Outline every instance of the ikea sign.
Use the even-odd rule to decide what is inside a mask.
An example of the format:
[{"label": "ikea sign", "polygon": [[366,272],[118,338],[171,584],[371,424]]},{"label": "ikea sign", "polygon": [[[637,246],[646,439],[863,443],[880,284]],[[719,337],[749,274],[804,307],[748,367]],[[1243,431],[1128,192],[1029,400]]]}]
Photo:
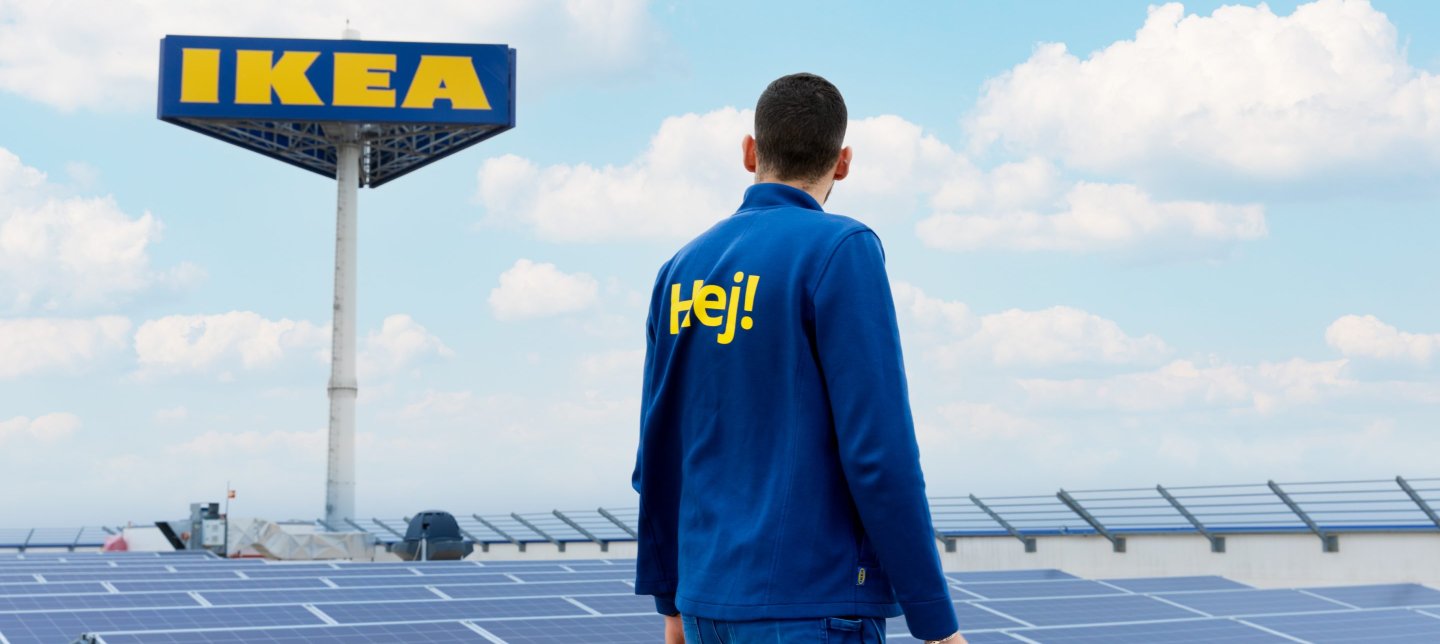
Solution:
[{"label": "ikea sign", "polygon": [[161,42],[159,117],[163,119],[191,119],[476,125],[514,126],[515,50],[504,45],[486,45],[366,41],[167,36]]}]

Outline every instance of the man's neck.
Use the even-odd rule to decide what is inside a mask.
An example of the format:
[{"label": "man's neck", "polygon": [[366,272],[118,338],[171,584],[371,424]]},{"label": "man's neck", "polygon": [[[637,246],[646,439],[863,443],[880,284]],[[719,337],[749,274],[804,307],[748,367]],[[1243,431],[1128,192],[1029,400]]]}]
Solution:
[{"label": "man's neck", "polygon": [[824,205],[828,197],[833,181],[811,181],[807,182],[797,181],[783,181],[757,175],[755,183],[774,183],[789,186],[805,192],[814,198],[818,204]]}]

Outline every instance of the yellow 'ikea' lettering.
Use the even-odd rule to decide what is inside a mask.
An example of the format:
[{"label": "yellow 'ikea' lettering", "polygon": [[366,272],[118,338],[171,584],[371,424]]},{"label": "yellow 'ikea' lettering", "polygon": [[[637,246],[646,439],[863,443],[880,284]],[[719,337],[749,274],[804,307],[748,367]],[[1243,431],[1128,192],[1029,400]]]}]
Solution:
[{"label": "yellow 'ikea' lettering", "polygon": [[220,49],[191,49],[187,48],[182,50],[182,62],[180,100],[183,103],[218,103],[218,95],[220,56]]},{"label": "yellow 'ikea' lettering", "polygon": [[336,52],[334,56],[334,91],[331,103],[336,106],[387,107],[393,108],[395,104],[395,90],[390,88],[390,74],[396,70],[396,55],[389,54]]},{"label": "yellow 'ikea' lettering", "polygon": [[491,107],[470,58],[462,56],[423,55],[402,105],[405,108],[433,109],[436,99],[449,99],[452,109],[472,109],[487,110]]},{"label": "yellow 'ikea' lettering", "polygon": [[[706,284],[703,280],[693,280],[690,300],[681,300],[682,285],[678,282],[670,286],[670,335],[678,335],[682,329],[690,327],[691,315],[705,327],[721,327],[716,339],[720,345],[727,345],[734,341],[737,318],[741,329],[750,331],[755,323],[750,315],[738,316],[741,308],[747,313],[753,312],[755,293],[758,288],[759,276],[736,272],[733,278],[735,284],[727,291],[723,286]],[[710,311],[723,311],[718,316]]]},{"label": "yellow 'ikea' lettering", "polygon": [[237,50],[236,55],[236,86],[235,103],[240,104],[272,104],[272,92],[282,105],[324,105],[306,75],[309,68],[319,56],[318,52],[287,51],[282,53],[278,61],[274,61],[274,52],[266,50]]},{"label": "yellow 'ikea' lettering", "polygon": [[[325,106],[307,74],[322,53],[311,51],[279,51],[263,50],[235,50],[235,86],[234,103],[242,105],[292,105]],[[414,75],[404,92],[403,108],[431,110],[439,100],[448,101],[452,110],[488,110],[492,108],[470,56],[421,55]],[[333,92],[329,103],[334,106],[396,108],[397,89],[392,86],[392,75],[397,69],[397,55],[385,53],[334,52],[333,57]],[[181,56],[180,103],[219,103],[222,49],[184,48]]]}]

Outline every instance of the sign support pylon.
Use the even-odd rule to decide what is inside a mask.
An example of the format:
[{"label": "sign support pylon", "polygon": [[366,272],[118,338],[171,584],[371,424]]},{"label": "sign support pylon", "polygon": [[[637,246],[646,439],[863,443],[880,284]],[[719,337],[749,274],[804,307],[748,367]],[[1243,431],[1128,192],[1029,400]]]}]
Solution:
[{"label": "sign support pylon", "polygon": [[358,389],[356,370],[356,336],[358,187],[362,144],[358,137],[359,126],[348,126],[341,129],[343,139],[337,142],[337,207],[334,297],[332,320],[331,375],[328,388],[329,406],[328,453],[325,513],[326,523],[332,526],[343,525],[343,519],[355,518],[355,408]]}]

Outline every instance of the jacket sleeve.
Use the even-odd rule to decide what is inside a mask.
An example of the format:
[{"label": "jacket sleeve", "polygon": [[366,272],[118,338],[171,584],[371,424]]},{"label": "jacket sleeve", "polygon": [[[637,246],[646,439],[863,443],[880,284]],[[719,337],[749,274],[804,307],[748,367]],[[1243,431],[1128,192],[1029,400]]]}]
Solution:
[{"label": "jacket sleeve", "polygon": [[813,310],[815,341],[830,400],[842,468],[865,531],[891,581],[912,635],[922,640],[943,638],[957,631],[957,620],[937,552],[910,409],[896,316],[879,239],[870,230],[860,230],[840,240],[814,287]]},{"label": "jacket sleeve", "polygon": [[656,323],[660,289],[658,278],[646,327],[646,349],[641,401],[640,436],[635,467],[632,474],[632,486],[640,496],[637,532],[636,594],[653,595],[657,612],[664,615],[679,614],[674,602],[677,583],[679,475],[680,458],[678,437],[674,432],[654,429],[650,423],[659,374],[655,365]]}]

